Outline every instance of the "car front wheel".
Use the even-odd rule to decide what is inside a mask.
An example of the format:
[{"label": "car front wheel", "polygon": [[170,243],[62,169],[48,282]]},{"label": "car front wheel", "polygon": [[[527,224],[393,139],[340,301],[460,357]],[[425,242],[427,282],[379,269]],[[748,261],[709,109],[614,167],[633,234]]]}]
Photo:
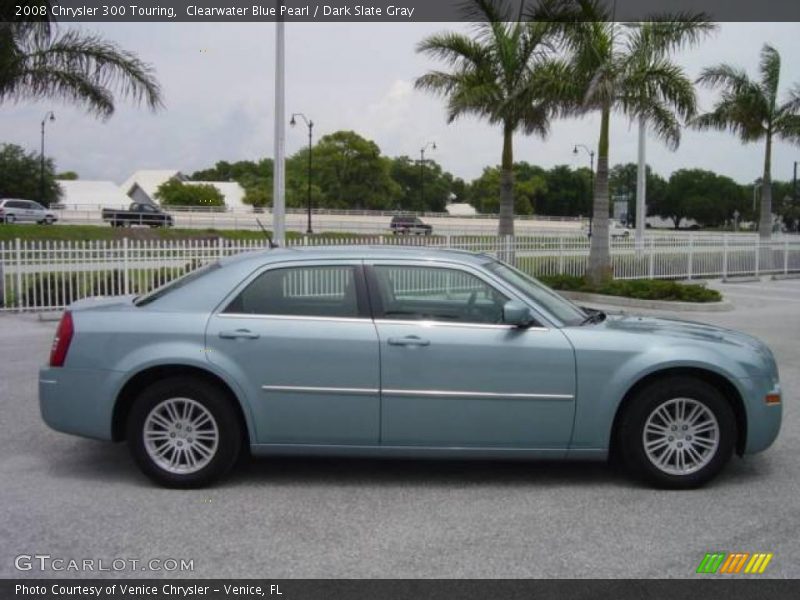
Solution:
[{"label": "car front wheel", "polygon": [[622,457],[631,472],[658,487],[674,489],[685,489],[699,487],[717,475],[729,460],[733,452],[736,438],[736,423],[732,408],[726,399],[716,388],[701,380],[688,377],[674,377],[655,382],[639,391],[631,401],[622,417],[619,433]]},{"label": "car front wheel", "polygon": [[144,390],[135,401],[128,422],[127,436],[133,457],[140,469],[153,480],[166,487],[195,488],[210,484],[224,476],[233,466],[241,452],[242,429],[228,394],[217,387],[197,379],[185,377],[174,377],[157,382]]}]

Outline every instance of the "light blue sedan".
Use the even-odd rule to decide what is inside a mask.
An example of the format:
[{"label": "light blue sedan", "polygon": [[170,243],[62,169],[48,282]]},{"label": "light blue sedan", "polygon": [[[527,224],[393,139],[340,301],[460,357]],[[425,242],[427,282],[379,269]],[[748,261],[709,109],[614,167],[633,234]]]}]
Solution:
[{"label": "light blue sedan", "polygon": [[70,305],[59,324],[48,366],[40,371],[39,392],[43,419],[55,430],[102,440],[127,440],[138,465],[150,478],[166,486],[191,487],[209,484],[228,472],[246,446],[256,455],[345,455],[349,456],[586,459],[621,458],[632,473],[660,487],[691,488],[714,478],[732,456],[760,452],[773,444],[781,424],[781,393],[775,360],[765,344],[743,333],[695,323],[630,316],[610,316],[575,306],[527,275],[487,255],[420,248],[332,247],[270,250],[242,255],[213,263],[144,296],[88,299]]}]

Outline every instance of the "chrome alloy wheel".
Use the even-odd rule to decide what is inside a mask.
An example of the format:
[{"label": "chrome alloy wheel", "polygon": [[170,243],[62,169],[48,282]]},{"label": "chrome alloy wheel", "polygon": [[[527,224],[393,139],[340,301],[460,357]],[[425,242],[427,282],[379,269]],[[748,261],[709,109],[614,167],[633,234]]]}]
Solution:
[{"label": "chrome alloy wheel", "polygon": [[165,471],[175,474],[187,474],[194,473],[204,468],[215,456],[219,442],[219,432],[216,421],[211,413],[202,405],[194,400],[186,398],[170,398],[159,403],[150,411],[145,420],[142,434],[146,451],[152,461]]},{"label": "chrome alloy wheel", "polygon": [[704,403],[688,398],[674,398],[662,403],[651,412],[646,421],[643,432],[643,444],[648,459],[658,470],[671,475],[685,475],[693,473],[705,467],[715,456],[720,442],[720,429],[716,416]]}]

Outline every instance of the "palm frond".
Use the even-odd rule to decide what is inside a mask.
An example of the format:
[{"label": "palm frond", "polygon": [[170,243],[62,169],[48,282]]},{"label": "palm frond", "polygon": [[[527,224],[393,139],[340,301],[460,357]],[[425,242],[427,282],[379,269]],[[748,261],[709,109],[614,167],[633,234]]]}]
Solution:
[{"label": "palm frond", "polygon": [[416,49],[417,53],[423,53],[454,66],[463,61],[479,66],[485,63],[489,57],[487,49],[475,40],[459,33],[443,32],[428,36],[418,43]]},{"label": "palm frond", "polygon": [[777,50],[769,44],[765,44],[761,51],[759,67],[761,89],[773,108],[777,100],[780,75],[781,61],[780,56]]},{"label": "palm frond", "polygon": [[689,46],[693,46],[698,44],[717,29],[717,25],[711,21],[708,15],[704,13],[680,12],[676,13],[655,15],[641,23],[629,24],[630,33],[626,41],[629,54],[643,54],[651,56],[663,56]]},{"label": "palm frond", "polygon": [[24,97],[61,97],[76,103],[86,105],[89,111],[103,117],[109,117],[113,112],[113,91],[138,103],[142,102],[154,110],[162,106],[161,91],[151,67],[132,54],[94,35],[85,35],[75,30],[42,39],[41,33],[24,28],[16,32],[15,60],[10,70],[0,80],[0,98],[11,97],[17,100]]},{"label": "palm frond", "polygon": [[776,124],[775,132],[778,137],[785,141],[796,145],[800,145],[800,115],[794,114],[788,114],[783,116]]}]

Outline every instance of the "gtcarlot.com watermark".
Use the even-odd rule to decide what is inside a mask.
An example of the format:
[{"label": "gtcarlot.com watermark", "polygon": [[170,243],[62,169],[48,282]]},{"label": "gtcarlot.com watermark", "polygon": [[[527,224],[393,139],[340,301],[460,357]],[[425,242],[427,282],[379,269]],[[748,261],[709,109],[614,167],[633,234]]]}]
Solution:
[{"label": "gtcarlot.com watermark", "polygon": [[194,559],[172,558],[153,558],[149,559],[127,558],[79,558],[59,557],[46,554],[20,554],[14,558],[14,566],[19,571],[50,572],[138,572],[144,571],[159,572],[194,572]]}]

